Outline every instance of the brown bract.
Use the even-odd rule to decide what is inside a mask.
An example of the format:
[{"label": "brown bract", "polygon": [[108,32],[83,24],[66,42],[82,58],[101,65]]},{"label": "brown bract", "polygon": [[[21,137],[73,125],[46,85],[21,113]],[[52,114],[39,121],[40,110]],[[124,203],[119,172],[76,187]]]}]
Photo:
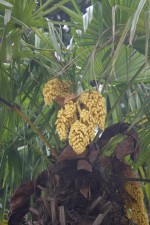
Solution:
[{"label": "brown bract", "polygon": [[117,144],[115,149],[116,157],[121,160],[127,155],[129,154],[133,154],[134,153],[136,149],[135,148],[135,143],[134,139],[130,136],[123,141]]},{"label": "brown bract", "polygon": [[76,101],[78,97],[78,96],[74,94],[71,94],[67,96],[64,101],[64,104],[66,104],[70,101],[73,100],[71,101]]}]

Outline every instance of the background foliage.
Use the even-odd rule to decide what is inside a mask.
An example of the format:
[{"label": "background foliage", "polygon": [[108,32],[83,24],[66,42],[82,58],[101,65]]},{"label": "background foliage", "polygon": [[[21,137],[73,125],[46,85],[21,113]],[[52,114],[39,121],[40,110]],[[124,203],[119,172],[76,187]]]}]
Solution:
[{"label": "background foliage", "polygon": [[[149,162],[150,152],[150,112],[150,74],[149,61],[150,51],[149,47],[150,25],[150,0],[107,0],[103,1],[99,0],[87,1],[64,0],[60,1],[52,0],[43,1],[23,0],[1,0],[0,3],[0,156],[0,200],[2,207],[0,213],[2,218],[7,207],[6,203],[9,197],[17,186],[30,179],[34,179],[40,172],[53,162],[51,153],[55,150],[59,153],[66,143],[61,143],[55,129],[55,125],[56,117],[59,106],[55,103],[49,107],[44,105],[42,91],[44,83],[56,76],[65,79],[71,80],[73,84],[73,91],[79,94],[82,90],[90,89],[94,86],[100,90],[107,100],[107,110],[106,127],[119,121],[130,123],[131,127],[135,126],[139,134],[142,148],[138,161],[134,165],[131,160],[127,158],[128,162],[134,167],[142,178],[150,178],[150,166]],[[149,185],[147,183],[143,185],[145,196],[145,201],[148,211],[150,199]],[[119,137],[113,139],[106,149],[106,154],[111,154],[116,143],[121,140]]]}]

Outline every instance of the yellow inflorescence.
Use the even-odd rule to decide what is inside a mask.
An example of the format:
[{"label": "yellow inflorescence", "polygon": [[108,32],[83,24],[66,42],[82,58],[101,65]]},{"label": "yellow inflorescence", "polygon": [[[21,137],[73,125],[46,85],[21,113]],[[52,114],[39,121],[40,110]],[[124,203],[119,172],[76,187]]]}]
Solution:
[{"label": "yellow inflorescence", "polygon": [[105,100],[102,96],[101,94],[96,91],[92,91],[90,92],[84,92],[80,97],[80,101],[84,106],[90,113],[91,115],[95,120],[101,130],[104,130],[105,123],[106,111],[105,104]]},{"label": "yellow inflorescence", "polygon": [[89,136],[89,140],[92,141],[93,141],[95,134],[95,130],[96,122],[94,118],[90,113],[90,112],[84,109],[83,109],[80,114],[80,118],[81,124],[82,122],[85,126],[86,124],[87,131]]},{"label": "yellow inflorescence", "polygon": [[76,103],[73,103],[73,101],[71,101],[66,104],[65,103],[64,109],[60,109],[58,112],[56,124],[56,129],[58,133],[61,140],[66,140],[68,133],[69,129],[71,126],[76,120],[77,119],[76,114]]},{"label": "yellow inflorescence", "polygon": [[46,105],[50,105],[54,99],[58,96],[64,97],[68,96],[70,88],[70,83],[66,81],[62,81],[58,79],[55,78],[51,80],[46,83],[43,89],[44,100]]},{"label": "yellow inflorescence", "polygon": [[82,93],[78,98],[71,100],[64,105],[64,108],[59,110],[56,123],[57,126],[56,126],[58,134],[61,140],[66,140],[68,137],[69,143],[77,154],[82,154],[85,150],[87,145],[94,139],[95,135],[95,131],[96,125],[100,125],[99,126],[102,130],[104,129],[105,119],[105,102],[103,97],[96,91],[90,91]]},{"label": "yellow inflorescence", "polygon": [[69,135],[69,143],[72,147],[74,151],[78,154],[80,154],[84,152],[86,147],[89,142],[89,136],[88,134],[86,125],[85,125],[78,120],[76,120],[76,121],[71,127]]},{"label": "yellow inflorescence", "polygon": [[143,198],[144,198],[143,193],[141,186],[137,183],[138,184],[132,183],[128,183],[125,187],[125,188],[127,192],[131,197],[132,198],[129,202],[127,201],[126,205],[126,209],[131,209],[130,216],[137,224],[138,225],[149,225],[148,218],[147,214],[145,210]]}]

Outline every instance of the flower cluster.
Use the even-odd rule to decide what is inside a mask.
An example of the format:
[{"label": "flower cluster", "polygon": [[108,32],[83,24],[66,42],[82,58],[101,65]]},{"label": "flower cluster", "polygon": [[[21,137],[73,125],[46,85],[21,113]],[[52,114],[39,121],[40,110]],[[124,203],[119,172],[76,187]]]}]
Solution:
[{"label": "flower cluster", "polygon": [[105,100],[102,96],[101,94],[96,91],[91,91],[87,92],[84,92],[80,97],[80,103],[83,104],[83,107],[88,110],[91,115],[95,120],[101,130],[104,130],[105,123],[106,111],[105,104]]},{"label": "flower cluster", "polygon": [[44,86],[43,90],[44,100],[46,105],[50,105],[52,102],[57,96],[65,97],[69,95],[70,94],[69,90],[70,92],[70,83],[66,81],[62,81],[58,79],[54,78],[54,79],[48,81]]},{"label": "flower cluster", "polygon": [[149,225],[148,218],[147,214],[145,210],[143,198],[144,198],[142,189],[139,183],[127,183],[125,187],[125,188],[127,192],[131,198],[130,200],[127,200],[126,205],[126,209],[130,209],[130,215],[129,217],[135,222],[139,225]]},{"label": "flower cluster", "polygon": [[76,120],[74,124],[71,127],[69,135],[69,143],[72,147],[74,151],[78,154],[80,154],[84,152],[86,147],[89,142],[89,137],[86,125],[85,125],[78,120]]},{"label": "flower cluster", "polygon": [[73,103],[73,101],[69,101],[66,105],[65,103],[64,110],[63,108],[58,111],[57,119],[56,124],[56,129],[61,140],[66,140],[68,133],[69,129],[73,123],[77,120],[76,111],[76,103]]},{"label": "flower cluster", "polygon": [[98,92],[94,91],[89,91],[81,94],[79,97],[64,104],[64,108],[60,109],[58,112],[56,124],[56,128],[59,136],[61,140],[66,140],[68,137],[69,143],[77,154],[82,154],[85,150],[87,145],[94,139],[95,135],[95,131],[96,125],[100,125],[99,126],[102,130],[104,129],[105,119],[105,102],[103,97]]},{"label": "flower cluster", "polygon": [[82,109],[80,113],[80,122],[84,124],[85,126],[86,124],[86,128],[89,136],[89,140],[93,141],[95,134],[96,121],[95,120],[93,116],[92,118],[92,116],[88,110],[84,109]]}]

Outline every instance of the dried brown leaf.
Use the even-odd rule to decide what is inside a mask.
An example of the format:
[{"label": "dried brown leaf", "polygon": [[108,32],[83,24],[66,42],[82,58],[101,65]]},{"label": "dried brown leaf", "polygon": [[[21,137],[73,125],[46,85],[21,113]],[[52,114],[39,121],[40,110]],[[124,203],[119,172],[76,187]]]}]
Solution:
[{"label": "dried brown leaf", "polygon": [[92,172],[92,167],[90,163],[86,160],[82,159],[81,159],[79,160],[78,161],[77,166],[77,170],[84,170],[90,172]]},{"label": "dried brown leaf", "polygon": [[[128,154],[131,154],[131,158],[135,161],[137,160],[141,149],[141,147],[139,143],[139,140],[138,135],[135,129],[134,128],[130,128],[130,124],[120,122],[118,123],[113,125],[105,129],[101,137],[98,139],[97,143],[99,147],[100,151],[111,139],[111,138],[121,133],[121,134],[126,135],[131,138],[132,138],[133,142],[133,148],[131,152],[131,148]],[[122,158],[121,153],[117,152],[119,158]],[[121,147],[117,146],[117,149]],[[123,144],[120,145],[123,146]],[[125,152],[127,152],[126,149]]]},{"label": "dried brown leaf", "polygon": [[87,157],[89,162],[93,164],[96,160],[98,156],[99,150],[99,149],[98,145],[92,142],[88,147],[88,152]]},{"label": "dried brown leaf", "polygon": [[60,185],[60,176],[57,174],[53,175],[55,176],[56,183],[56,187],[59,187]]},{"label": "dried brown leaf", "polygon": [[58,159],[58,162],[67,160],[71,160],[76,159],[85,158],[85,157],[87,153],[87,151],[86,151],[81,154],[79,154],[79,155],[74,152],[71,146],[68,146],[64,148],[61,154]]},{"label": "dried brown leaf", "polygon": [[11,213],[15,212],[18,209],[24,206],[24,205],[26,206],[30,200],[30,196],[32,195],[34,191],[35,185],[33,181],[30,181],[26,183],[21,185],[19,188],[17,188],[12,197],[10,203],[10,209]]},{"label": "dried brown leaf", "polygon": [[80,193],[87,199],[89,199],[91,197],[91,193],[90,186],[86,187],[84,187],[80,188]]},{"label": "dried brown leaf", "polygon": [[122,160],[124,157],[125,156],[129,154],[131,154],[135,151],[134,144],[135,144],[133,139],[130,135],[128,138],[117,144],[115,149],[116,157],[120,160]]}]

